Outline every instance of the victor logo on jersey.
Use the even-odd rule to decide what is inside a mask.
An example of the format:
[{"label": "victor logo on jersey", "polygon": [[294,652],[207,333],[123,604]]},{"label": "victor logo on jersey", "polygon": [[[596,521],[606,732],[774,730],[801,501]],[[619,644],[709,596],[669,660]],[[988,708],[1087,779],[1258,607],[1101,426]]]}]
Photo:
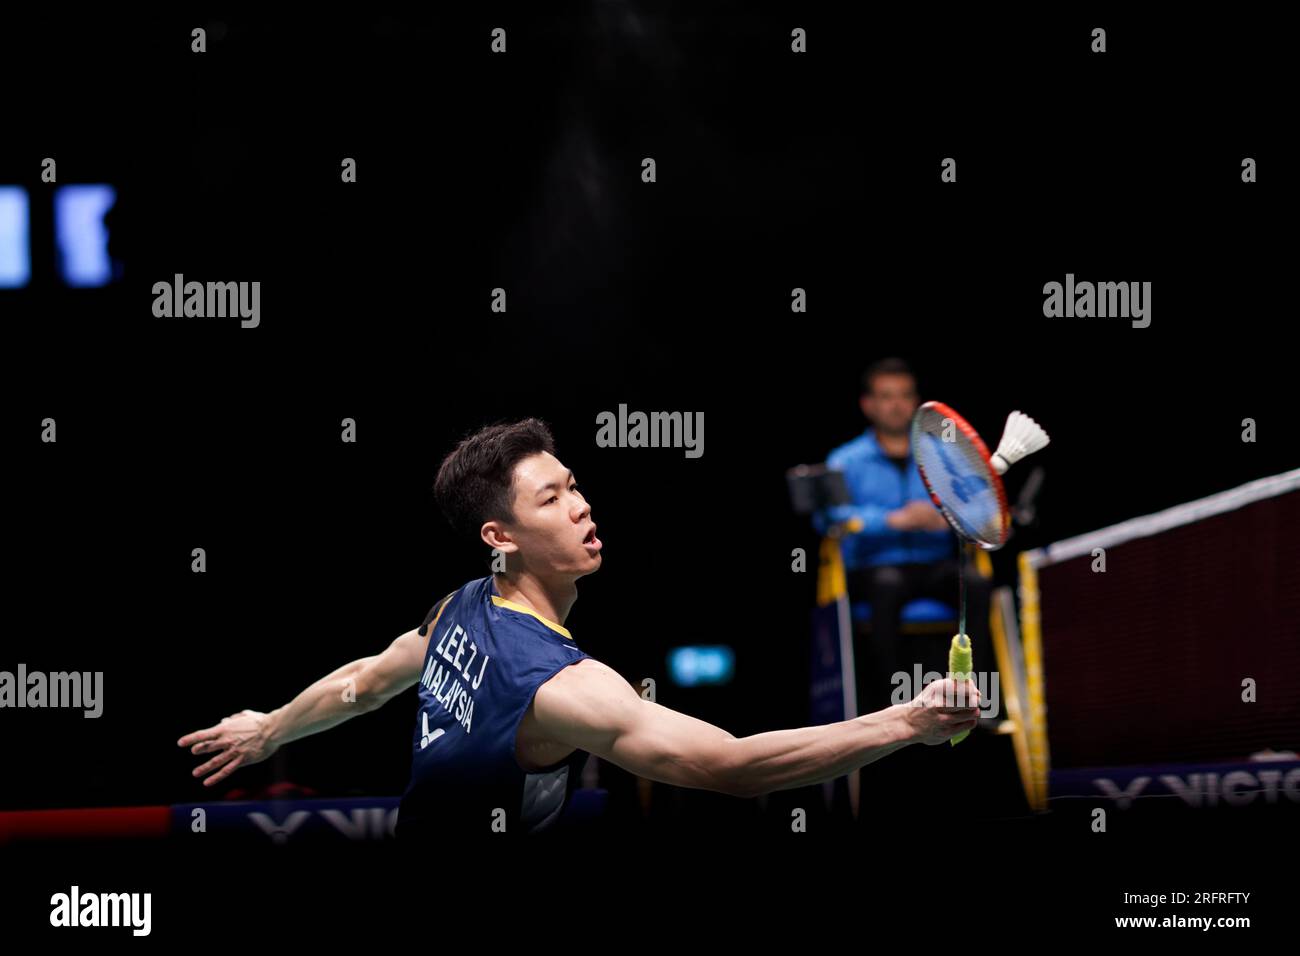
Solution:
[{"label": "victor logo on jersey", "polygon": [[439,728],[431,732],[428,720],[428,713],[421,711],[422,725],[422,734],[420,746],[421,750],[425,749],[429,744],[445,734],[444,728]]}]

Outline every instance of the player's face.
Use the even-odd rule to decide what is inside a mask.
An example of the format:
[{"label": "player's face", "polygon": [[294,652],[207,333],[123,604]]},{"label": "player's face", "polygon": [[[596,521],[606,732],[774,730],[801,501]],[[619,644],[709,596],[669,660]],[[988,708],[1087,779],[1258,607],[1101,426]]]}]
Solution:
[{"label": "player's face", "polygon": [[871,393],[862,397],[862,409],[867,418],[882,431],[897,433],[907,429],[918,406],[918,398],[913,377],[905,374],[886,374],[873,376]]},{"label": "player's face", "polygon": [[552,571],[578,575],[588,574],[601,566],[603,544],[596,535],[590,506],[581,492],[570,470],[551,454],[543,452],[526,458],[517,465],[515,471],[514,523],[510,531],[528,565]]}]

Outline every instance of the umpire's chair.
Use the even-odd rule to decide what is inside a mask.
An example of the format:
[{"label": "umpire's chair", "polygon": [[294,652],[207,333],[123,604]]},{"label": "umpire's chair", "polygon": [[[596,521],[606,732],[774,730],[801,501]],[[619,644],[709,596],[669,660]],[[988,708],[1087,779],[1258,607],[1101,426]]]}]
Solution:
[{"label": "umpire's chair", "polygon": [[[958,623],[958,611],[956,607],[940,600],[921,597],[905,603],[900,614],[900,632],[906,635],[930,635],[940,633],[954,633]],[[851,602],[850,609],[855,634],[867,634],[871,632],[872,607],[868,601]],[[988,552],[976,548],[972,567],[968,564],[966,571],[986,580],[992,578],[993,568]]]}]

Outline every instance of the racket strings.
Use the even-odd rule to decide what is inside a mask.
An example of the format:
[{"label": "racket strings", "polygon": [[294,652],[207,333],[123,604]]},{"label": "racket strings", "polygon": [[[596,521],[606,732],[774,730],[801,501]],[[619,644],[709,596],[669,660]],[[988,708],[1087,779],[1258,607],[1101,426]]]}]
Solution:
[{"label": "racket strings", "polygon": [[976,542],[986,549],[995,549],[1005,543],[1006,517],[1000,485],[977,438],[969,431],[927,404],[917,411],[911,426],[912,452],[927,486],[938,506],[958,534]]}]

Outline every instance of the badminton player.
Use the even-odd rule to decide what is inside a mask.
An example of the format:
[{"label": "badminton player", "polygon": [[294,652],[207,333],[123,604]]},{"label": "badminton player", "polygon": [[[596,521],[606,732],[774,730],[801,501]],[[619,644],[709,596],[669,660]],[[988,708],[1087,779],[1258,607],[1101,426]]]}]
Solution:
[{"label": "badminton player", "polygon": [[811,785],[846,774],[911,743],[939,744],[975,724],[979,693],[969,680],[960,699],[953,679],[930,683],[913,701],[840,722],[736,737],[722,729],[643,698],[625,678],[582,651],[564,623],[577,597],[577,580],[601,568],[602,548],[589,505],[570,471],[558,460],[551,433],[543,421],[528,419],[487,427],[461,441],[439,467],[434,489],[437,502],[454,529],[505,561],[503,570],[466,583],[437,602],[423,621],[376,655],[357,659],[314,683],[285,705],[268,713],[245,710],[177,741],[206,760],[192,772],[211,787],[241,767],[264,760],[284,744],[378,707],[412,686],[418,686],[410,781],[399,806],[397,836],[425,836],[479,827],[538,833],[559,821],[588,753],[652,781],[743,797]]}]

